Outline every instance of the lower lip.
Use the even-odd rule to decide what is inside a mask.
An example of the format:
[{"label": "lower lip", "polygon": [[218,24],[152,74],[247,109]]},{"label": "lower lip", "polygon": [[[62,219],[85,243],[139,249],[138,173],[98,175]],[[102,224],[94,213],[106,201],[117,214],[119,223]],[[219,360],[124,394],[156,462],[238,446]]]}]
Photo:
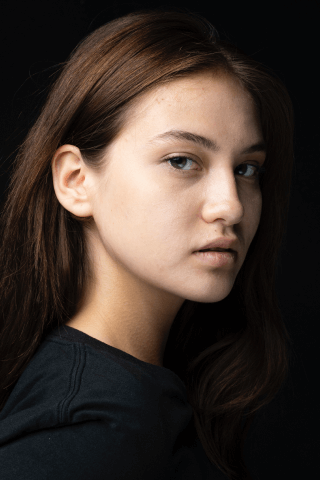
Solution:
[{"label": "lower lip", "polygon": [[231,264],[235,261],[236,252],[215,252],[217,251],[199,252],[194,252],[194,254],[198,257],[200,261],[202,261],[207,264],[214,266],[219,267],[226,265]]}]

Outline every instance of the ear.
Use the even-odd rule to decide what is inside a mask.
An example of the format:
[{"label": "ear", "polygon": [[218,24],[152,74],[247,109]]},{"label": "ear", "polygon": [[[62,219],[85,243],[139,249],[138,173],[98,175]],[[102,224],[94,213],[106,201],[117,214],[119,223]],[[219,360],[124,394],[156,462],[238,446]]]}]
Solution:
[{"label": "ear", "polygon": [[85,165],[79,149],[72,145],[62,145],[56,152],[51,163],[54,189],[58,200],[64,208],[73,214],[80,217],[93,216],[92,205],[89,192],[89,187],[92,180],[90,174],[89,168]]}]

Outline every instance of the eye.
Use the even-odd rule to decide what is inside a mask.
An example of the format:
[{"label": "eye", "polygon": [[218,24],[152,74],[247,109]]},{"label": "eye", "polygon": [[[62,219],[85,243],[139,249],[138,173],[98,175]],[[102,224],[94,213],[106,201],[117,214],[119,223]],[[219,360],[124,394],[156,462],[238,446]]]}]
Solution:
[{"label": "eye", "polygon": [[[183,170],[183,169],[179,167],[175,167],[179,164],[183,163],[183,164],[187,163],[187,167],[188,165],[190,167],[192,163],[196,163],[195,161],[185,156],[175,156],[177,157],[172,157],[166,160],[168,162],[173,162],[173,165],[169,165],[171,166],[177,170],[187,171],[191,169]],[[184,164],[183,166],[185,166]]]},{"label": "eye", "polygon": [[[253,164],[245,163],[240,165],[236,168],[243,170],[245,166],[246,168],[246,174],[249,166],[249,173],[253,171],[253,174],[249,174],[249,176],[245,176],[245,178],[252,178],[257,179],[261,177],[265,170],[265,167]],[[240,175],[243,176],[245,175]]]},{"label": "eye", "polygon": [[[249,163],[245,163],[238,166],[237,169],[240,169],[240,171],[245,171],[245,173],[239,175],[249,179],[256,179],[261,177],[265,170],[265,167]],[[164,160],[169,163],[172,168],[185,172],[191,171],[196,169],[189,168],[185,169],[182,167],[191,167],[193,163],[198,163],[188,157],[184,156],[176,156]],[[182,165],[180,169],[179,164]],[[247,176],[246,173],[250,173]]]}]

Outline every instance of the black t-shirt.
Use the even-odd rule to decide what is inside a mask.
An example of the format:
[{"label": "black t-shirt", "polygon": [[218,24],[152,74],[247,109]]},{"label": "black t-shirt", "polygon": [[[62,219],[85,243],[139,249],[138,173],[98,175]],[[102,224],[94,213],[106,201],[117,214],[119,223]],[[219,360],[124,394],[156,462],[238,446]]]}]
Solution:
[{"label": "black t-shirt", "polygon": [[144,362],[69,326],[64,325],[54,329],[44,339],[16,384],[0,414],[0,480],[83,480],[210,480],[227,479],[208,459],[196,434],[191,436],[187,434],[192,424],[192,408],[187,399],[186,388],[179,376],[169,369]]}]

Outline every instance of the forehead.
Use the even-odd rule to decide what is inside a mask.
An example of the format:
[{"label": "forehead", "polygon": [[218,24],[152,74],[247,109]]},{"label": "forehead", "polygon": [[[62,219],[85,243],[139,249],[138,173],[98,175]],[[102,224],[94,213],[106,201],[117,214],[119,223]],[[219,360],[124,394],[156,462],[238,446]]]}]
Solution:
[{"label": "forehead", "polygon": [[131,105],[131,109],[128,111],[126,124],[122,131],[123,134],[133,134],[137,140],[140,134],[147,142],[151,135],[170,129],[188,129],[204,131],[209,135],[213,132],[222,133],[227,129],[240,138],[246,131],[250,134],[258,134],[260,124],[254,102],[250,94],[240,83],[237,79],[225,74],[214,75],[210,72],[206,72],[171,81],[156,87],[135,100]]},{"label": "forehead", "polygon": [[137,117],[145,115],[149,109],[154,108],[162,104],[169,108],[174,105],[181,104],[182,107],[187,108],[190,102],[197,103],[204,103],[211,99],[217,107],[226,100],[226,97],[233,101],[241,99],[250,105],[254,103],[250,94],[240,83],[238,79],[224,73],[214,74],[210,72],[206,72],[187,76],[187,77],[174,80],[159,86],[144,94],[136,100],[132,106]]}]

